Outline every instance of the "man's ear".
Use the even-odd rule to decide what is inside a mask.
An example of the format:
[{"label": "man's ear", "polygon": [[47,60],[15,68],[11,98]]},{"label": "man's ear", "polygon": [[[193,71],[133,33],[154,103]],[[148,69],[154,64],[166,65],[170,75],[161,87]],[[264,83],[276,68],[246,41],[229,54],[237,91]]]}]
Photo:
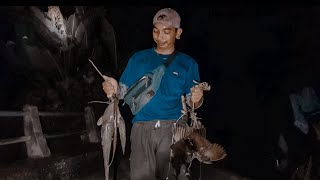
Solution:
[{"label": "man's ear", "polygon": [[180,37],[183,31],[182,28],[178,28],[177,30],[176,39],[180,39]]}]

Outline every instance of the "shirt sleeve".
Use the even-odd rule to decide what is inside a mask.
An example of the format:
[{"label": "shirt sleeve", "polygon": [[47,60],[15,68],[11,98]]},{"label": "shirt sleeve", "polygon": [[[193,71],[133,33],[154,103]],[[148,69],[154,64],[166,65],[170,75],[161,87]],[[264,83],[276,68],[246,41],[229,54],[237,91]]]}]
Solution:
[{"label": "shirt sleeve", "polygon": [[190,88],[191,88],[196,84],[192,81],[194,80],[198,82],[202,82],[200,81],[200,77],[199,72],[198,65],[194,60],[192,64],[191,64],[187,74],[186,85],[185,94],[188,95],[190,94]]},{"label": "shirt sleeve", "polygon": [[[190,89],[196,84],[192,81],[202,82],[200,81],[200,77],[199,72],[198,65],[194,60],[188,71],[187,77],[186,90],[185,88],[186,98],[186,102],[189,107],[191,107],[190,101],[191,97],[191,94]],[[202,101],[200,105],[196,108],[199,108],[201,106],[203,101]]]},{"label": "shirt sleeve", "polygon": [[134,83],[134,80],[132,75],[134,74],[135,65],[134,60],[135,62],[135,53],[128,61],[128,62],[119,80],[119,88],[118,95],[119,99],[123,99],[124,97],[127,92],[128,88]]},{"label": "shirt sleeve", "polygon": [[132,75],[135,73],[134,70],[136,68],[135,65],[134,60],[135,62],[135,55],[133,55],[128,61],[128,62],[119,80],[119,83],[123,84],[128,87],[129,87],[134,83],[134,79]]}]

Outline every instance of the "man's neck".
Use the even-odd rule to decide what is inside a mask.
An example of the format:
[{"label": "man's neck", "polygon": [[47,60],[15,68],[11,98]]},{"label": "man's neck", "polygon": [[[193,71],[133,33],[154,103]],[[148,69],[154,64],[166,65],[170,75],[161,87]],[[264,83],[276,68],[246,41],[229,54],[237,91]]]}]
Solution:
[{"label": "man's neck", "polygon": [[173,51],[176,49],[172,48],[168,49],[163,49],[156,47],[155,49],[156,53],[164,55],[167,55],[173,53]]}]

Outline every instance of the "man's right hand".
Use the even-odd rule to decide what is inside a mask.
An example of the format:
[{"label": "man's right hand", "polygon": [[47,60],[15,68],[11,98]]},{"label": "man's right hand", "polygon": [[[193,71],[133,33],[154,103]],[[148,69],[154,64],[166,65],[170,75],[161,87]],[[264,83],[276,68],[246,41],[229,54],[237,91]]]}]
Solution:
[{"label": "man's right hand", "polygon": [[104,80],[105,80],[102,84],[103,89],[106,94],[108,98],[110,98],[115,94],[118,92],[118,82],[113,78],[106,76],[103,75]]}]

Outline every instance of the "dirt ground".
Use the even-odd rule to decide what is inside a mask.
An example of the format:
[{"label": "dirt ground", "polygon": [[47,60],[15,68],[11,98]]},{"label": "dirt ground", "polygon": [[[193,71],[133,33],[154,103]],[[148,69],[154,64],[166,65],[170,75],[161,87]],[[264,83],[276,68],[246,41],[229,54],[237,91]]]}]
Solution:
[{"label": "dirt ground", "polygon": [[[62,180],[105,180],[104,172],[102,150],[97,149],[93,151],[71,156],[63,155],[53,155],[49,158],[17,161],[11,164],[0,166],[0,180],[55,180],[57,179]],[[194,176],[192,179],[203,180],[217,179],[222,180],[235,180],[244,179],[232,173],[214,168],[212,165],[207,165],[201,164],[201,168],[198,162],[193,163],[192,172]],[[130,171],[129,166],[129,159],[127,156],[117,157],[110,169],[110,180],[130,180],[129,175]],[[117,177],[114,179],[114,164],[117,163]]]},{"label": "dirt ground", "polygon": [[[80,138],[75,136],[68,138],[58,139],[54,141],[48,141],[48,143],[51,148],[51,156],[47,158],[37,159],[20,158],[19,160],[15,160],[10,162],[0,161],[0,180],[105,180],[103,157],[101,145],[100,143],[84,143],[78,139]],[[236,180],[245,179],[233,173],[221,169],[218,163],[211,165],[201,164],[201,166],[197,160],[194,160],[191,167],[192,180],[209,180],[213,179],[226,180]],[[110,168],[110,176],[109,180],[130,180],[130,171],[129,162],[130,150],[129,152],[130,143],[128,142],[125,155],[122,155],[120,145],[117,149],[115,158]],[[13,159],[17,158],[19,155],[12,151],[11,155]]]}]

